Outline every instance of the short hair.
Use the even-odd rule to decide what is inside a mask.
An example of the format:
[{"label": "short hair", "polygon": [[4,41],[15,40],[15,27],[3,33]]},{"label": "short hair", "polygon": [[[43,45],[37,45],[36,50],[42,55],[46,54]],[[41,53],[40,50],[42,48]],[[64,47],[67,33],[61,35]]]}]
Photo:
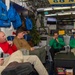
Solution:
[{"label": "short hair", "polygon": [[56,32],[58,35],[58,31],[54,31],[53,36]]},{"label": "short hair", "polygon": [[75,32],[73,32],[73,35],[75,35]]},{"label": "short hair", "polygon": [[27,29],[23,27],[21,27],[16,30],[16,37],[18,34],[19,33],[26,31],[27,31]]}]

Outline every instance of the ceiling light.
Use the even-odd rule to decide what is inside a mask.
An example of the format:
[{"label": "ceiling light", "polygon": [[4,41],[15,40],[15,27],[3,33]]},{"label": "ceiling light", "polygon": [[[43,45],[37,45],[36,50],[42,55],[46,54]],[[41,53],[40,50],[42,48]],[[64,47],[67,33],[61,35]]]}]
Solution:
[{"label": "ceiling light", "polygon": [[58,15],[70,15],[72,13],[70,12],[66,12],[62,13],[58,13]]},{"label": "ceiling light", "polygon": [[44,8],[44,12],[45,11],[53,10],[53,8]]},{"label": "ceiling light", "polygon": [[75,8],[75,6],[72,6],[72,8]]},{"label": "ceiling light", "polygon": [[52,6],[51,8],[38,8],[37,11],[48,11],[53,10]]},{"label": "ceiling light", "polygon": [[44,15],[47,16],[56,16],[58,14],[47,14],[49,15]]},{"label": "ceiling light", "polygon": [[28,0],[19,0],[22,2],[26,2]]},{"label": "ceiling light", "polygon": [[72,14],[75,14],[75,11],[73,11]]},{"label": "ceiling light", "polygon": [[44,11],[44,8],[38,8],[37,11]]},{"label": "ceiling light", "polygon": [[71,7],[55,7],[52,9],[57,10],[67,9],[71,9]]},{"label": "ceiling light", "polygon": [[46,16],[57,16],[58,15],[59,16],[64,15],[68,15],[75,14],[75,10],[74,12],[70,12],[58,13],[45,15]]}]

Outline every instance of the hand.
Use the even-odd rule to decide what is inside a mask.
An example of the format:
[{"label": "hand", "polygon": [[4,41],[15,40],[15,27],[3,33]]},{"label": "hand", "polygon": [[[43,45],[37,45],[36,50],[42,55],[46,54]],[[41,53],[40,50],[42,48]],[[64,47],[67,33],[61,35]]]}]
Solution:
[{"label": "hand", "polygon": [[56,39],[54,36],[53,39]]},{"label": "hand", "polygon": [[11,41],[7,41],[9,44],[10,45],[12,46],[13,44],[13,42]]},{"label": "hand", "polygon": [[3,65],[4,61],[4,59],[2,58],[0,58],[0,65]]},{"label": "hand", "polygon": [[56,40],[59,44],[59,40],[57,39]]},{"label": "hand", "polygon": [[35,49],[32,47],[31,50],[32,51]]}]

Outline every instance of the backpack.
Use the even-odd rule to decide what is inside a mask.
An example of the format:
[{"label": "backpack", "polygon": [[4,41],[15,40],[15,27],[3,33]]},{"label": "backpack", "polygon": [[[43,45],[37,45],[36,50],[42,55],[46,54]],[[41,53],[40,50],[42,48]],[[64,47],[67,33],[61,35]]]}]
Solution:
[{"label": "backpack", "polygon": [[33,64],[28,63],[30,62],[20,63],[16,62],[12,62],[2,71],[1,75],[36,75],[36,73],[32,65]]},{"label": "backpack", "polygon": [[17,20],[13,21],[12,22],[14,29],[18,29],[22,24],[20,17],[18,13],[16,13],[15,19]]},{"label": "backpack", "polygon": [[7,20],[3,21],[5,20],[0,20],[0,27],[10,27],[11,25],[11,24],[10,20]]},{"label": "backpack", "polygon": [[15,30],[16,29],[21,26],[22,23],[21,22],[20,16],[19,15],[13,7],[11,4],[10,7],[8,11],[7,10],[6,5],[1,1],[3,0],[0,0],[0,27],[10,27],[11,25],[11,21]]},{"label": "backpack", "polygon": [[0,27],[10,27],[11,25],[11,23],[9,19],[8,20],[8,15],[6,5],[0,0]]},{"label": "backpack", "polygon": [[25,21],[27,31],[28,30],[32,30],[32,26],[33,28],[32,23],[32,22],[30,18],[27,17]]},{"label": "backpack", "polygon": [[[19,15],[11,3],[10,6],[10,7],[8,11],[8,17],[10,21],[11,21],[14,28],[15,29],[16,29],[22,25],[22,23]],[[11,15],[11,16],[10,17],[10,15]]]},{"label": "backpack", "polygon": [[16,10],[14,8],[12,4],[10,4],[10,7],[8,11],[8,17],[10,20],[11,21],[15,21],[16,19],[15,18],[16,14]]},{"label": "backpack", "polygon": [[7,8],[5,4],[0,0],[0,20],[8,20]]}]

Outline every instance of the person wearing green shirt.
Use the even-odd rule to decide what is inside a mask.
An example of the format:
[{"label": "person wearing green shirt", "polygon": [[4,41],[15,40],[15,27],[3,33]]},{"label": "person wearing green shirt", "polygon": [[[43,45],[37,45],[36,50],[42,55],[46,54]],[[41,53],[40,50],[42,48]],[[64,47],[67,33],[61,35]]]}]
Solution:
[{"label": "person wearing green shirt", "polygon": [[73,35],[70,40],[69,46],[71,47],[69,48],[73,48],[71,49],[75,48],[75,33],[73,33]]},{"label": "person wearing green shirt", "polygon": [[53,38],[49,41],[49,46],[51,47],[50,51],[52,59],[53,61],[54,59],[55,53],[60,52],[58,51],[64,50],[64,48],[65,44],[63,39],[59,37],[57,36],[59,36],[58,33],[59,32],[54,32]]},{"label": "person wearing green shirt", "polygon": [[71,49],[71,52],[74,53],[75,56],[75,33],[74,31],[73,36],[72,35],[70,41],[69,45]]}]

